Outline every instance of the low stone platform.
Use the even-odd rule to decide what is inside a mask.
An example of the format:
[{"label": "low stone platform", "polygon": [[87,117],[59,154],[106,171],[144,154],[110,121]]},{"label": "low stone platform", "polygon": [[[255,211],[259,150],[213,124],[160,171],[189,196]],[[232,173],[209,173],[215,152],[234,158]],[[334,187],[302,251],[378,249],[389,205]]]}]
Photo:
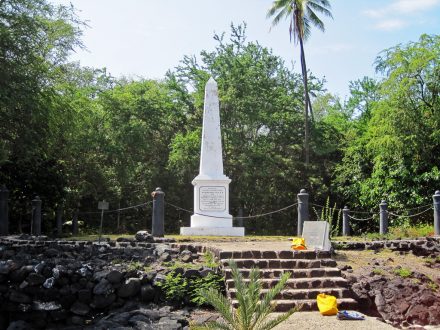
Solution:
[{"label": "low stone platform", "polygon": [[265,250],[265,244],[261,245],[263,249],[245,250],[221,250],[221,243],[218,247],[199,245],[180,245],[180,249],[196,250],[199,252],[212,251],[221,262],[226,282],[227,295],[233,305],[237,306],[235,285],[230,268],[228,264],[230,260],[234,260],[245,279],[249,277],[249,273],[253,267],[258,267],[263,287],[263,294],[270,288],[276,285],[283,273],[289,272],[292,274],[286,285],[285,289],[277,296],[274,302],[276,304],[275,311],[283,312],[297,306],[300,311],[318,311],[316,298],[319,293],[324,293],[336,296],[340,309],[357,309],[358,303],[352,298],[352,294],[346,279],[342,277],[341,270],[337,268],[336,261],[331,258],[331,253],[327,251],[319,251]]},{"label": "low stone platform", "polygon": [[219,256],[223,265],[226,281],[227,294],[233,305],[237,305],[235,284],[232,278],[231,270],[227,264],[230,259],[234,260],[245,279],[253,267],[259,268],[263,284],[262,294],[266,293],[268,289],[276,285],[283,273],[289,272],[292,274],[287,283],[286,288],[277,295],[274,302],[276,312],[286,311],[294,307],[298,307],[300,311],[312,311],[317,310],[316,296],[322,292],[337,297],[339,309],[357,309],[357,303],[351,296],[347,281],[341,277],[341,272],[336,266],[336,262],[332,260],[330,252],[312,251],[237,251],[235,252],[220,252]]}]

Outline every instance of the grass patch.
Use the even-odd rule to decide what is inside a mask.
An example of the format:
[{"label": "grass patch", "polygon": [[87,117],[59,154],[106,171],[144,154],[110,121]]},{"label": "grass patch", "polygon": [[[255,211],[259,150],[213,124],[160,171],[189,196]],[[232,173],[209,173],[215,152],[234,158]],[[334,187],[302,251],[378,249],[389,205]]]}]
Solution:
[{"label": "grass patch", "polygon": [[374,275],[385,275],[386,272],[382,269],[376,268],[374,269],[372,270],[374,271],[372,271]]},{"label": "grass patch", "polygon": [[398,268],[394,270],[394,273],[399,276],[403,278],[407,278],[411,276],[413,272],[409,269],[405,268]]},{"label": "grass patch", "polygon": [[365,241],[388,240],[392,240],[400,238],[414,239],[415,238],[431,236],[433,235],[434,231],[433,225],[422,224],[420,225],[411,226],[403,227],[389,227],[389,233],[385,235],[381,235],[378,233],[365,233],[358,236],[343,236],[333,237],[332,240],[339,241]]},{"label": "grass patch", "polygon": [[430,288],[433,291],[437,291],[439,287],[437,284],[431,281],[431,283],[430,281],[427,285],[429,289]]}]

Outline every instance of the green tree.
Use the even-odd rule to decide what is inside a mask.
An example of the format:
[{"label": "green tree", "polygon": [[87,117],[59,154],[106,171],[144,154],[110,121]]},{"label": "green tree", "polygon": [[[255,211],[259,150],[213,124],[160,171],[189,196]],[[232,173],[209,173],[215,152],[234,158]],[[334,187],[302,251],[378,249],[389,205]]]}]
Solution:
[{"label": "green tree", "polygon": [[348,100],[345,105],[345,107],[352,117],[361,119],[359,121],[364,127],[371,117],[371,113],[375,102],[379,101],[380,97],[379,90],[379,83],[373,79],[369,77],[364,77],[358,80],[349,82],[349,87],[350,95]]},{"label": "green tree", "polygon": [[332,17],[330,10],[330,2],[327,0],[275,0],[272,5],[267,14],[268,17],[274,17],[271,25],[276,25],[284,18],[288,18],[290,22],[289,30],[290,38],[299,43],[300,47],[300,56],[304,90],[304,112],[305,132],[304,139],[305,159],[306,167],[309,163],[310,156],[309,153],[309,114],[309,106],[311,115],[312,113],[311,104],[309,92],[306,61],[304,47],[304,42],[311,36],[311,27],[314,26],[323,31],[325,30],[324,24],[317,14],[322,14],[328,17]]},{"label": "green tree", "polygon": [[346,189],[346,199],[351,198],[354,203],[367,208],[376,208],[379,201],[384,198],[389,202],[390,207],[399,209],[412,207],[430,203],[430,198],[440,178],[440,171],[438,165],[440,161],[440,122],[439,118],[440,106],[439,96],[440,88],[440,36],[422,35],[418,41],[393,47],[380,53],[376,61],[376,69],[385,76],[379,84],[377,92],[379,96],[374,93],[374,100],[371,104],[371,118],[346,149],[342,163],[338,166],[336,178],[342,189]]},{"label": "green tree", "polygon": [[65,164],[60,159],[55,146],[65,140],[60,134],[59,123],[66,122],[70,119],[67,114],[68,110],[61,106],[59,100],[64,96],[57,88],[60,67],[67,62],[67,57],[74,48],[82,46],[80,40],[82,24],[71,7],[55,6],[44,0],[5,0],[0,2],[0,118],[0,181],[8,186],[11,192],[11,218],[24,213],[32,198],[37,194],[44,200],[43,211],[49,214],[54,204],[64,196],[66,180],[65,173]]},{"label": "green tree", "polygon": [[57,66],[65,62],[68,55],[75,47],[82,46],[79,38],[81,34],[80,28],[81,24],[78,20],[72,8],[61,6],[56,7],[45,0],[5,0],[0,3],[0,115],[2,119],[0,125],[1,154],[0,161],[16,157],[23,159],[31,157],[32,152],[44,153],[46,145],[45,141],[50,137],[50,126],[52,119],[58,115],[50,106],[51,100],[55,97],[53,87],[54,77],[57,73]]}]

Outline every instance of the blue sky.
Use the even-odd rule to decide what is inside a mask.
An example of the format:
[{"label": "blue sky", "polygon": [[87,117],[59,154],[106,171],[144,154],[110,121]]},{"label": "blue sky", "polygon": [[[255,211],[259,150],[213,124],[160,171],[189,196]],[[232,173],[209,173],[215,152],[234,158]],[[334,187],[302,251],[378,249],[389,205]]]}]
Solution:
[{"label": "blue sky", "polygon": [[[257,41],[262,45],[272,49],[274,53],[285,59],[287,65],[294,65],[295,71],[299,72],[299,48],[289,41],[288,28],[289,22],[285,21],[271,29],[271,21],[265,17],[272,0],[94,0],[52,0],[52,2],[65,4],[72,3],[81,18],[88,21],[89,28],[85,29],[83,39],[88,51],[79,51],[72,55],[71,59],[80,61],[83,66],[106,67],[113,76],[141,76],[154,79],[162,79],[166,71],[176,66],[184,55],[198,55],[202,49],[212,50],[216,44],[212,37],[214,33],[229,32],[231,23],[238,24],[244,21],[247,25],[248,41]],[[440,0],[330,0],[334,19],[325,19],[326,33],[314,29],[311,37],[305,46],[307,65],[314,75],[327,80],[326,87],[328,91],[344,98],[348,93],[348,81],[359,79],[366,75],[375,77],[373,63],[378,53],[382,50],[398,44],[417,40],[422,33],[435,34],[440,33]]]}]

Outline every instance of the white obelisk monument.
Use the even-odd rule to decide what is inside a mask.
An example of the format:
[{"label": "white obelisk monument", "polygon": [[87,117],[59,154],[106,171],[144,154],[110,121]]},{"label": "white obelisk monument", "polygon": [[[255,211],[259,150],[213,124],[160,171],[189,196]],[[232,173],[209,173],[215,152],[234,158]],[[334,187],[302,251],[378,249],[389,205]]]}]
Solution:
[{"label": "white obelisk monument", "polygon": [[234,236],[244,236],[244,227],[233,227],[232,217],[229,213],[229,184],[231,181],[223,172],[222,150],[219,108],[218,90],[216,81],[211,77],[205,87],[205,93],[202,136],[200,166],[199,175],[191,182],[194,186],[194,213],[191,217],[191,227],[181,227],[180,231],[181,235]]}]

